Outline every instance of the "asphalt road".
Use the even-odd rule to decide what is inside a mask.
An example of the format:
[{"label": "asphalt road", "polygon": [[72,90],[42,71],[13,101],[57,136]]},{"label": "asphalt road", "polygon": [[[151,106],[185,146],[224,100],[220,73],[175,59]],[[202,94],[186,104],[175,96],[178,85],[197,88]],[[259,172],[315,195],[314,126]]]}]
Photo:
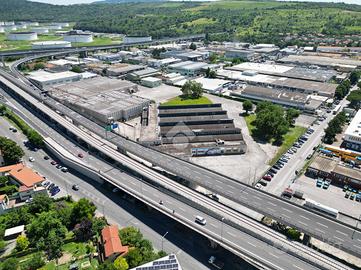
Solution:
[{"label": "asphalt road", "polygon": [[[223,223],[218,220],[204,214],[202,214],[207,220],[207,225],[198,228],[204,232],[216,234],[217,236],[222,235],[224,242],[233,243],[238,248],[247,252],[253,256],[259,256],[260,260],[265,260],[269,263],[280,266],[284,269],[317,269],[304,262],[269,245],[268,244]],[[179,215],[184,219],[193,224],[196,215],[200,214],[200,212],[186,204],[174,199],[172,196],[165,195],[160,191],[149,186],[141,185],[131,177],[126,174],[122,173],[119,174],[119,170],[110,167],[106,174],[112,175],[115,178],[120,179],[130,187],[142,193],[146,197],[157,203],[161,198],[164,203],[164,207],[170,211],[175,210],[175,216]],[[75,155],[79,152],[79,148],[75,147],[76,152],[71,148],[68,141],[56,136],[55,132],[51,133],[51,137],[59,143],[67,142],[64,147]],[[31,117],[31,119],[40,125],[41,129],[50,130],[44,123],[31,115],[32,114],[27,113],[27,117]],[[98,163],[94,166],[101,165],[103,169],[102,161],[97,160]],[[94,157],[88,156],[88,161],[90,164]],[[107,215],[108,204],[107,203],[104,212]],[[102,201],[97,201],[98,204],[105,205]],[[37,160],[42,158],[34,156]],[[55,170],[51,166],[49,170]],[[89,192],[91,195],[92,191]]]},{"label": "asphalt road", "polygon": [[[258,212],[272,217],[282,222],[298,228],[304,232],[328,243],[339,246],[346,250],[351,251],[361,256],[361,233],[358,231],[354,232],[354,229],[343,225],[315,213],[311,212],[306,209],[295,206],[286,201],[255,189],[245,185],[227,177],[193,164],[144,147],[134,142],[127,140],[113,133],[108,135],[108,140],[118,145],[120,149],[123,149],[138,156],[171,172],[182,178],[190,181],[232,200]],[[89,130],[103,137],[105,136],[104,129],[95,123],[51,99],[47,98],[44,102],[51,104],[66,115],[80,123]],[[335,232],[339,232],[338,236]]]}]

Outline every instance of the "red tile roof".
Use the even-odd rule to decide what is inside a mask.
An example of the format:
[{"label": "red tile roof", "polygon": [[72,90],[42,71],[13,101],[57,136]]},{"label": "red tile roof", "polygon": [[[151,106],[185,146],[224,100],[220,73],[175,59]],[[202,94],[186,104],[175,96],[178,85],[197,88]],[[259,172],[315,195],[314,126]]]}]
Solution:
[{"label": "red tile roof", "polygon": [[128,253],[128,246],[122,246],[122,245],[118,232],[118,227],[115,225],[109,225],[111,226],[104,227],[101,233],[104,249],[104,254],[106,258],[107,258],[114,254],[118,254],[122,255]]},{"label": "red tile roof", "polygon": [[0,173],[7,173],[21,185],[28,187],[28,188],[40,183],[45,179],[37,173],[32,170],[21,163],[17,164],[8,166],[0,167]]}]

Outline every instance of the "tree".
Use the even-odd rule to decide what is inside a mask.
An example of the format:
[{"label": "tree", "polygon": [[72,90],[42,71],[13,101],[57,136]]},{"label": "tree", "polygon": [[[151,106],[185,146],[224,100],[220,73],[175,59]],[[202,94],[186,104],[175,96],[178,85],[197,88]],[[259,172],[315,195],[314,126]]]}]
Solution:
[{"label": "tree", "polygon": [[18,251],[22,251],[27,249],[29,245],[29,241],[27,237],[24,235],[19,235],[16,240],[16,250]]},{"label": "tree", "polygon": [[291,126],[296,118],[300,115],[300,111],[296,109],[292,108],[291,108],[286,111],[286,119],[290,126]]},{"label": "tree", "polygon": [[246,114],[253,109],[253,105],[251,101],[249,100],[245,100],[243,103],[243,108],[246,112]]},{"label": "tree", "polygon": [[93,232],[92,221],[87,218],[84,218],[80,223],[75,226],[74,231],[73,231],[77,240],[81,242],[85,242],[91,239],[92,237],[95,233]]},{"label": "tree", "polygon": [[26,134],[28,139],[30,143],[39,148],[41,148],[44,144],[43,138],[39,133],[32,129],[30,129]]},{"label": "tree", "polygon": [[350,107],[355,108],[353,109],[359,110],[361,106],[361,90],[354,90],[356,91],[352,91],[347,97],[347,100],[350,101]]},{"label": "tree", "polygon": [[213,64],[217,62],[218,59],[218,55],[215,53],[211,53],[209,57],[209,61]]},{"label": "tree", "polygon": [[2,267],[1,270],[17,270],[18,266],[18,262],[19,263],[17,259],[13,257],[7,259],[2,263]]},{"label": "tree", "polygon": [[44,63],[40,62],[38,63],[36,63],[33,68],[35,70],[44,69],[45,67]]},{"label": "tree", "polygon": [[90,201],[85,198],[81,198],[78,202],[76,202],[73,208],[71,216],[72,223],[75,225],[81,221],[86,218],[88,219],[92,219],[94,216],[96,210],[96,206]]},{"label": "tree", "polygon": [[60,236],[57,232],[56,230],[51,230],[46,239],[45,240],[46,247],[45,249],[47,252],[49,259],[52,259],[61,257],[62,253],[62,246],[64,243],[64,237]]},{"label": "tree", "polygon": [[115,259],[114,264],[114,266],[116,270],[125,270],[129,269],[129,266],[125,258],[121,256],[119,256]]},{"label": "tree", "polygon": [[203,93],[203,89],[202,84],[194,81],[188,81],[182,86],[181,90],[183,94],[183,97],[188,98],[199,98],[201,97]]},{"label": "tree", "polygon": [[26,262],[21,268],[23,270],[35,270],[39,269],[45,265],[45,262],[43,258],[41,253],[39,252],[37,252],[28,260]]},{"label": "tree", "polygon": [[95,217],[93,220],[93,222],[92,229],[95,234],[100,235],[102,229],[107,225],[107,221],[105,217]]},{"label": "tree", "polygon": [[194,50],[198,49],[197,48],[196,44],[192,42],[189,47],[189,49]]},{"label": "tree", "polygon": [[48,196],[44,194],[39,194],[35,196],[34,195],[32,203],[29,206],[29,212],[33,214],[39,213],[46,212],[50,211],[53,205],[53,199]]},{"label": "tree", "polygon": [[140,245],[140,243],[143,237],[142,233],[137,228],[133,227],[128,227],[121,229],[119,232],[120,239],[121,239],[123,244],[125,245],[129,245],[137,247],[141,246]]},{"label": "tree", "polygon": [[73,72],[78,73],[82,73],[82,70],[80,66],[76,65],[74,65],[71,70]]},{"label": "tree", "polygon": [[4,137],[0,137],[0,149],[3,155],[5,163],[8,165],[10,165],[18,163],[22,157],[23,157],[24,153],[20,146],[19,146],[13,141]]},{"label": "tree", "polygon": [[142,254],[138,248],[132,248],[128,253],[126,256],[126,259],[130,268],[133,268],[141,264],[143,260]]},{"label": "tree", "polygon": [[347,118],[344,112],[337,114],[329,123],[327,128],[325,130],[324,142],[328,143],[332,143],[334,141],[337,134],[342,132],[342,128],[343,126],[346,122]]},{"label": "tree", "polygon": [[299,240],[301,235],[301,234],[297,229],[293,228],[288,228],[286,231],[286,233],[287,237],[291,238],[293,240]]},{"label": "tree", "polygon": [[107,260],[107,261],[104,262],[98,266],[97,270],[117,270],[112,262],[111,262]]},{"label": "tree", "polygon": [[361,72],[360,70],[356,70],[352,71],[349,78],[351,85],[354,85],[360,80]]}]

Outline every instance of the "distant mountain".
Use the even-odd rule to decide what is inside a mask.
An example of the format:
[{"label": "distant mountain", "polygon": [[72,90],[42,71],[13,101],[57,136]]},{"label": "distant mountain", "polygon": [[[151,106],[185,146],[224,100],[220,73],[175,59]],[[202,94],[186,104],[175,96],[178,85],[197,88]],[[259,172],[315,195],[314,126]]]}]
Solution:
[{"label": "distant mountain", "polygon": [[150,2],[148,3],[157,2],[164,2],[167,0],[99,0],[101,1],[92,2],[95,3],[106,3],[110,4],[123,3],[146,3]]}]

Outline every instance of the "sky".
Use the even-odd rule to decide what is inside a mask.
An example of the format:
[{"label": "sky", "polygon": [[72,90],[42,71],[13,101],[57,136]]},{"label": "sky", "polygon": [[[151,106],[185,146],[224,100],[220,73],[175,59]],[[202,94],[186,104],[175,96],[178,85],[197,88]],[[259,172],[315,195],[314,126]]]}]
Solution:
[{"label": "sky", "polygon": [[[31,0],[33,1],[46,3],[55,4],[60,4],[67,5],[71,4],[88,3],[94,2],[97,0]],[[360,4],[361,6],[361,0],[305,0],[303,1],[314,2],[343,2],[353,4]],[[288,0],[291,1],[298,1],[296,0]]]}]

